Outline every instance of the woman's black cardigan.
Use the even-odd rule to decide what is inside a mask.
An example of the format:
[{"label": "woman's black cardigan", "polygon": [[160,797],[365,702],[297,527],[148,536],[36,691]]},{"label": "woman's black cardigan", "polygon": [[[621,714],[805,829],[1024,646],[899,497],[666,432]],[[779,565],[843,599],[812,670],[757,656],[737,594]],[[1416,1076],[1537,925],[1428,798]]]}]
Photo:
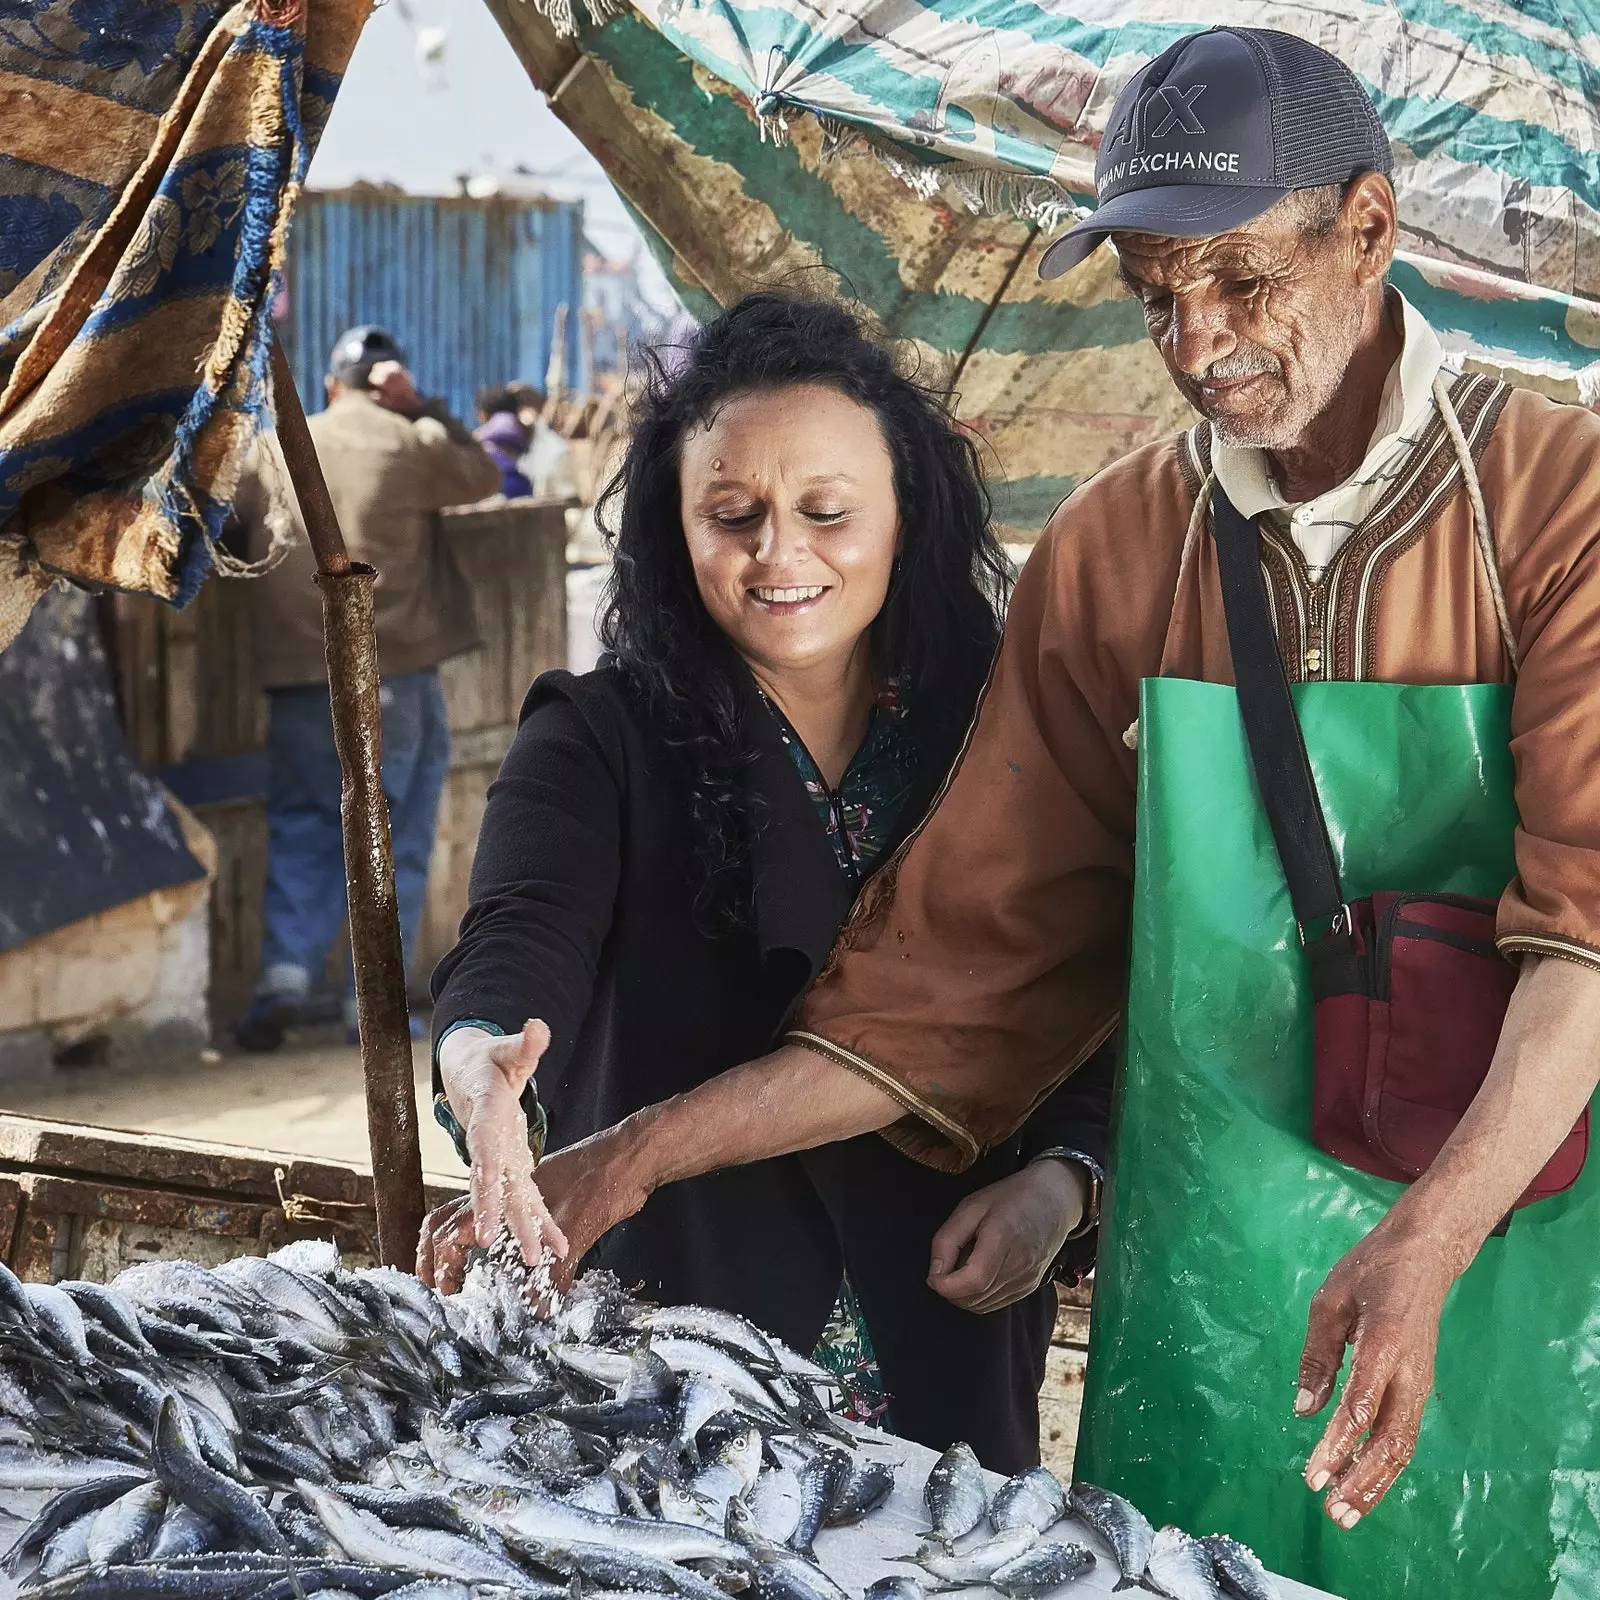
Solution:
[{"label": "woman's black cardigan", "polygon": [[[557,1149],[773,1048],[798,1000],[824,965],[853,895],[774,721],[742,674],[743,719],[754,755],[745,777],[756,819],[749,845],[753,912],[742,930],[710,934],[695,906],[698,885],[686,777],[677,759],[636,710],[613,664],[583,675],[547,672],[530,689],[511,748],[488,795],[459,941],[434,974],[435,1037],[456,1021],[478,1018],[515,1033],[530,1015],[546,1021],[553,1037],[536,1078],[550,1121],[548,1148]],[[793,1157],[734,1169],[659,1191],[635,1220],[613,1231],[611,1253],[658,1264],[668,1292],[675,1260],[687,1264],[720,1246],[746,1295],[749,1251],[784,1246],[778,1215],[788,1207],[826,1224]],[[1109,1051],[1050,1096],[1000,1158],[1004,1171],[1046,1148],[1066,1144],[1105,1164],[1111,1076]],[[927,753],[921,790],[906,806],[903,828],[916,825],[955,754],[953,747]],[[767,1327],[784,1334],[783,1307],[775,1304]],[[972,1184],[1001,1174],[987,1159]]]}]

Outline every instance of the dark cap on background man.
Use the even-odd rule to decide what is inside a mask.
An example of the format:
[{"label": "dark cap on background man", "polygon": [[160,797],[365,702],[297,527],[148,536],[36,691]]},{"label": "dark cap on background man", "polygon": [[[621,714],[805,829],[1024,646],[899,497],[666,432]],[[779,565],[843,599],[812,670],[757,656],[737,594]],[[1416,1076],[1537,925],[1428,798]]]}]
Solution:
[{"label": "dark cap on background man", "polygon": [[354,386],[364,385],[373,366],[383,361],[396,361],[405,364],[404,352],[388,332],[374,325],[363,325],[348,330],[335,342],[329,363],[329,373],[335,380]]},{"label": "dark cap on background man", "polygon": [[1371,101],[1350,69],[1329,53],[1291,34],[1255,28],[1217,28],[1181,39],[1135,74],[1114,103],[1095,169],[1097,210],[1049,246],[1040,261],[1040,276],[1053,279],[1080,263],[1113,231],[1181,237],[1208,237],[1242,227],[1294,190],[1349,182],[1367,172],[1392,173],[1390,143]]}]

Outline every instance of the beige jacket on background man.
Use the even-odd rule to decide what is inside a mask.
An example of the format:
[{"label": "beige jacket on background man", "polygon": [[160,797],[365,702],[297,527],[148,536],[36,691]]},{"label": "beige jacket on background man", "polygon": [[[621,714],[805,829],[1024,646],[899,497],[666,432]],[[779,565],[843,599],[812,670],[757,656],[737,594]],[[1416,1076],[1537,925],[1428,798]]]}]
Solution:
[{"label": "beige jacket on background man", "polygon": [[[975,734],[948,793],[907,852],[884,868],[859,902],[791,1037],[876,1082],[908,1111],[887,1135],[904,1150],[931,1165],[959,1170],[1006,1137],[1116,1026],[1123,1001],[1132,895],[1139,680],[1158,674],[1232,684],[1232,665],[1209,518],[1196,523],[1197,500],[1210,475],[1210,430],[1203,426],[1126,456],[1079,489],[1053,516],[1021,577]],[[1549,954],[1600,968],[1600,417],[1477,377],[1456,378],[1451,393],[1486,503],[1520,665],[1511,713],[1517,801],[1516,876],[1500,902],[1499,946],[1509,954]],[[1511,676],[1475,535],[1466,479],[1437,413],[1323,570],[1268,524],[1263,559],[1283,656],[1291,677],[1423,684],[1504,683]]]},{"label": "beige jacket on background man", "polygon": [[[413,420],[385,408],[364,391],[345,390],[326,410],[309,418],[309,426],[350,556],[379,570],[375,599],[380,671],[385,678],[431,667],[477,646],[479,639],[467,587],[450,552],[438,511],[483,499],[500,489],[500,471],[462,425],[435,408]],[[295,508],[295,544],[283,561],[254,585],[253,646],[261,688],[276,688],[321,683],[326,679],[320,595],[314,584],[315,563]],[[233,509],[251,559],[261,558],[270,546],[269,511],[274,502],[293,504],[275,435],[257,447]]]}]

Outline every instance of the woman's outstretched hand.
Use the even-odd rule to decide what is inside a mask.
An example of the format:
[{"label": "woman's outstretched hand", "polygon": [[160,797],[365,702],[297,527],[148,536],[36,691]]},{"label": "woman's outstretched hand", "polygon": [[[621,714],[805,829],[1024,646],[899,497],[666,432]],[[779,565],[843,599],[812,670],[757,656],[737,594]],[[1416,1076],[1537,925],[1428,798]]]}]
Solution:
[{"label": "woman's outstretched hand", "polygon": [[529,1020],[518,1035],[499,1037],[469,1026],[452,1032],[440,1049],[439,1067],[447,1099],[463,1130],[472,1165],[470,1194],[435,1210],[424,1219],[418,1250],[417,1276],[444,1294],[460,1289],[470,1248],[491,1246],[505,1228],[513,1235],[526,1262],[537,1263],[547,1245],[561,1259],[569,1252],[566,1238],[552,1218],[533,1176],[533,1162],[521,1097],[551,1040],[548,1027],[540,1020]]}]

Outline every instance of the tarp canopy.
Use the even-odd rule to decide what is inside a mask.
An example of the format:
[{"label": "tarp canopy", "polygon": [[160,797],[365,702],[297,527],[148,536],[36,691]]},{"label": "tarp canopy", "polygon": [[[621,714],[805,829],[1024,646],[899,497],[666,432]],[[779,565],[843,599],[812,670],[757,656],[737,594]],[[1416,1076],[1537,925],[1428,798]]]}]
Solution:
[{"label": "tarp canopy", "polygon": [[[1148,341],[1138,307],[1121,292],[1109,250],[1050,284],[1037,278],[1037,260],[1069,195],[1060,180],[1042,178],[1057,157],[1007,169],[933,148],[918,101],[895,108],[905,133],[846,134],[842,103],[819,95],[804,106],[789,77],[778,100],[762,101],[747,67],[742,85],[695,40],[710,29],[747,40],[742,59],[763,62],[776,29],[792,40],[814,24],[816,47],[831,62],[850,50],[890,50],[882,36],[942,38],[932,23],[954,6],[848,6],[826,26],[797,6],[746,7],[726,1],[658,10],[659,28],[634,10],[568,38],[527,0],[486,0],[531,75],[630,202],[688,302],[703,313],[754,287],[799,283],[835,287],[866,306],[884,332],[913,342],[923,373],[955,389],[960,414],[986,441],[998,514],[1008,538],[1029,539],[1073,484],[1135,446],[1192,421]],[[1393,274],[1459,356],[1565,399],[1590,401],[1600,387],[1600,306],[1496,270],[1420,236],[1413,219],[1410,251]],[[1094,124],[1142,54],[1107,55],[1105,71],[1087,62],[1062,99],[1086,136],[1055,145],[1077,150],[1087,184]],[[1269,20],[1326,41],[1343,14],[1231,7],[1144,33],[1152,47],[1213,20]],[[1082,36],[1081,7],[968,4],[962,19],[1030,16],[1040,29],[1073,26]],[[1592,216],[1593,175],[1552,218]],[[1533,6],[1494,10],[1502,25],[1536,31]],[[1596,156],[1574,132],[1571,166],[1592,175]],[[1567,48],[1595,51],[1594,37],[1576,24]],[[1518,226],[1517,198],[1508,184],[1504,217]],[[1566,282],[1576,282],[1577,231]],[[1396,16],[1414,17],[1415,0],[1405,0]],[[1572,108],[1592,125],[1587,103]]]},{"label": "tarp canopy", "polygon": [[274,286],[292,205],[371,0],[245,0],[231,8],[208,0],[0,0],[0,530],[0,648],[5,645],[52,574],[184,602],[204,579],[249,444],[262,422]]}]

